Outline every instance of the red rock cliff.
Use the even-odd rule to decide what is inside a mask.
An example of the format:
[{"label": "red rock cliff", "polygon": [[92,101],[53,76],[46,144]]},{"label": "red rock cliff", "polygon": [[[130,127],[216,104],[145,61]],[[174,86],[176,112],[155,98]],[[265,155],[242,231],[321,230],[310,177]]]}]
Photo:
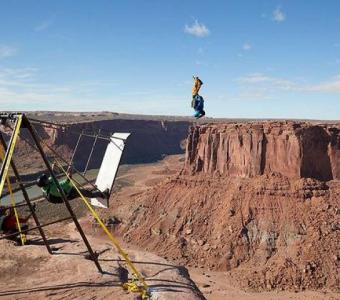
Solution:
[{"label": "red rock cliff", "polygon": [[314,178],[322,180],[340,179],[340,124],[332,126],[328,125],[311,125],[307,123],[273,122],[263,122],[261,123],[225,124],[211,124],[192,127],[189,133],[187,144],[185,166],[185,173],[192,175],[202,173],[212,175],[250,177],[276,172],[291,178]]},{"label": "red rock cliff", "polygon": [[[186,140],[188,129],[191,123],[183,121],[134,120],[118,119],[106,120],[69,124],[65,128],[61,127],[56,129],[36,125],[35,127],[40,137],[50,144],[62,157],[68,161],[71,157],[80,134],[84,130],[85,133],[94,133],[101,129],[103,134],[108,136],[114,132],[130,132],[131,134],[127,142],[127,146],[122,159],[122,163],[140,163],[153,162],[159,160],[165,155],[176,154],[183,153],[182,141]],[[74,159],[75,166],[80,170],[84,168],[88,159],[95,138],[83,136],[80,142],[76,153]],[[98,140],[92,156],[89,168],[97,168],[100,166],[107,144],[105,140]],[[25,157],[32,149],[24,143],[18,143],[17,152],[19,157]],[[22,131],[23,135],[30,139],[29,135],[24,128]],[[46,152],[49,156],[51,153],[46,148]],[[21,165],[20,160],[17,164]],[[30,160],[29,165],[33,162]]]},{"label": "red rock cliff", "polygon": [[260,291],[273,289],[288,290],[321,289],[325,288],[338,290],[337,270],[340,264],[339,214],[340,184],[339,175],[339,125],[313,125],[305,123],[275,122],[210,124],[193,127],[189,132],[185,165],[181,172],[141,193],[135,193],[130,199],[124,195],[118,202],[116,197],[111,212],[122,221],[119,229],[125,241],[189,265],[220,270],[228,270],[237,283],[244,287]]}]

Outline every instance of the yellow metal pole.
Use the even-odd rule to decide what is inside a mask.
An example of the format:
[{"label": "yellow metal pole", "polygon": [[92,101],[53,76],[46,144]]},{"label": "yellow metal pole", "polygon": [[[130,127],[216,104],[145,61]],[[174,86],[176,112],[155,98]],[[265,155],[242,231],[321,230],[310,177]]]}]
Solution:
[{"label": "yellow metal pole", "polygon": [[10,164],[14,151],[17,140],[20,130],[22,122],[22,117],[20,114],[16,122],[16,125],[14,130],[12,136],[9,149],[8,149],[3,163],[1,175],[2,175],[0,179],[0,197],[1,197],[3,189],[5,183],[9,168]]}]

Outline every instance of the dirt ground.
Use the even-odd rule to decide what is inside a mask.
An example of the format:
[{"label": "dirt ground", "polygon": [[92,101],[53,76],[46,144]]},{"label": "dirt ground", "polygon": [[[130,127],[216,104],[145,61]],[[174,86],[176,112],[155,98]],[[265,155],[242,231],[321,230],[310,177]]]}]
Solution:
[{"label": "dirt ground", "polygon": [[[125,216],[129,215],[129,211],[139,209],[139,203],[133,203],[134,198],[142,193],[160,185],[168,178],[172,177],[182,168],[184,159],[183,155],[166,156],[166,158],[158,163],[125,168],[121,173],[117,181],[117,191],[111,196],[111,209],[103,211],[103,218]],[[230,276],[229,272],[214,272],[206,268],[197,268],[193,267],[194,263],[190,263],[186,265],[189,269],[191,277],[207,299],[215,300],[220,299],[237,299],[235,300],[247,299],[251,300],[256,299],[313,299],[317,300],[326,299],[340,299],[339,294],[328,291],[310,291],[298,292],[276,291],[257,293],[243,290],[235,284],[235,280]],[[135,248],[137,247],[132,240],[129,244]],[[171,259],[177,263],[175,259],[165,256],[166,259]]]},{"label": "dirt ground", "polygon": [[224,272],[219,272],[205,271],[193,268],[189,268],[190,275],[192,279],[196,284],[203,294],[208,300],[280,300],[336,300],[340,299],[340,295],[338,293],[327,291],[310,291],[298,292],[276,291],[256,293],[251,292],[240,289],[239,287],[232,284],[228,275]]},{"label": "dirt ground", "polygon": [[[99,262],[103,270],[103,274],[99,273],[94,263],[90,260],[86,259],[87,253],[85,246],[80,240],[73,224],[59,224],[48,231],[49,241],[55,255],[49,255],[39,236],[30,236],[30,244],[24,247],[15,246],[13,242],[0,240],[0,257],[1,261],[0,270],[1,274],[0,289],[0,299],[7,299],[128,299],[134,299],[139,293],[129,293],[122,288],[121,284],[132,278],[131,271],[111,244],[106,239],[95,237],[91,226],[87,226],[88,222],[85,217],[82,223],[93,249],[99,254]],[[151,294],[154,299],[177,299],[177,293],[181,294],[182,299],[194,300],[205,299],[190,278],[185,268],[178,267],[155,255],[142,251],[136,251],[124,246],[132,262],[146,280]]]},{"label": "dirt ground", "polygon": [[[134,295],[129,294],[120,287],[121,280],[124,273],[126,277],[125,265],[120,261],[121,257],[98,227],[93,227],[92,217],[83,217],[82,223],[89,239],[95,250],[102,253],[99,258],[106,273],[102,275],[98,273],[93,262],[84,258],[85,248],[74,228],[73,224],[61,224],[52,226],[46,231],[52,245],[58,255],[49,255],[39,239],[31,236],[32,242],[30,246],[20,247],[14,246],[12,242],[1,240],[0,245],[1,272],[0,291],[0,299],[102,299],[106,298],[115,299],[133,299]],[[153,299],[206,299],[210,300],[229,299],[237,300],[274,299],[285,300],[292,299],[333,300],[340,299],[340,295],[334,292],[326,291],[311,291],[297,292],[276,291],[257,293],[243,290],[237,286],[228,272],[216,272],[206,269],[187,266],[189,274],[173,260],[167,257],[162,258],[152,253],[147,248],[141,249],[132,242],[128,244],[121,243],[138,268],[147,279],[147,283],[152,287]],[[110,199],[111,209],[99,211],[105,221],[113,217],[123,216],[127,209],[134,210],[139,206],[131,202],[135,196],[144,192],[159,184],[179,171],[185,158],[181,155],[169,156],[157,163],[142,165],[123,166],[120,170],[115,187],[115,191]]]}]

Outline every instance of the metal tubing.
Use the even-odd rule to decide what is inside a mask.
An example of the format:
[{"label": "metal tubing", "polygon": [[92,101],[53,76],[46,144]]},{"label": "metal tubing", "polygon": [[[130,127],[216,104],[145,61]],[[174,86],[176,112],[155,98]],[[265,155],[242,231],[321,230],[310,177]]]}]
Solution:
[{"label": "metal tubing", "polygon": [[80,134],[75,147],[73,152],[72,156],[68,165],[67,171],[69,171],[69,168],[70,170],[72,163],[73,165],[73,160],[79,144],[82,136],[82,133]]},{"label": "metal tubing", "polygon": [[99,128],[98,134],[97,136],[96,134],[96,136],[93,144],[91,150],[88,160],[86,164],[85,169],[83,173],[84,177],[85,175],[88,167],[93,153],[98,137],[98,135],[99,135],[101,130]]},{"label": "metal tubing", "polygon": [[[21,189],[25,200],[27,205],[29,208],[33,218],[37,226],[40,226],[40,223],[36,214],[30,201],[26,190],[21,181],[19,173],[13,160],[11,160],[11,166]],[[39,231],[41,235],[45,245],[49,253],[51,254],[53,253],[49,245],[48,244],[44,231],[40,228],[39,227]],[[0,141],[2,144],[5,150],[7,150],[7,146],[4,139],[3,138],[2,133],[0,133]]]},{"label": "metal tubing", "polygon": [[[97,189],[97,187],[90,181],[84,176],[83,175],[80,171],[75,168],[72,169],[81,177],[81,178],[85,180],[87,184],[90,184],[93,188]],[[46,144],[44,145],[59,158],[63,163],[67,164],[70,162],[68,162],[62,157],[52,148]],[[21,135],[19,133],[20,138],[24,140],[27,143],[35,150],[39,152],[39,151],[36,146],[34,146],[31,142],[26,139]],[[12,130],[14,129],[10,127]]]},{"label": "metal tubing", "polygon": [[103,273],[102,269],[95,254],[92,249],[83,231],[81,226],[78,221],[68,200],[64,192],[55,176],[51,167],[48,160],[47,159],[41,146],[40,143],[39,139],[34,131],[34,130],[26,117],[24,117],[24,121],[27,128],[31,134],[34,141],[38,149],[47,168],[61,195],[64,202],[77,228],[77,229],[81,236],[89,252],[92,259],[96,265],[97,268],[99,272]]},{"label": "metal tubing", "polygon": [[[96,189],[98,188],[90,181],[79,171],[75,168],[73,168],[74,171],[83,179],[84,179],[87,184],[89,184]],[[54,149],[49,146],[45,144],[45,146],[57,156],[62,162],[67,163],[68,163],[65,159],[60,156]]]},{"label": "metal tubing", "polygon": [[[38,197],[31,198],[30,201],[31,204],[38,203],[46,200],[46,198],[42,196],[38,196]],[[23,207],[28,205],[27,203],[23,203],[19,202],[21,203],[14,205],[16,206],[6,206],[4,207],[12,208],[16,208]]]},{"label": "metal tubing", "polygon": [[[13,143],[14,135],[15,134],[12,134],[12,135],[9,142],[8,149],[6,144],[6,148],[4,148],[6,152],[5,156],[2,163],[0,174],[0,179],[5,175],[4,173],[7,160],[8,160],[9,155],[9,151],[6,151],[11,148],[11,144]],[[15,125],[13,131],[14,133],[14,131],[16,128],[18,123],[18,119],[16,119]]]},{"label": "metal tubing", "polygon": [[97,137],[98,139],[107,140],[105,141],[110,141],[110,138],[105,137],[101,136],[92,135],[84,133],[83,132],[83,136],[95,138],[93,137]]}]

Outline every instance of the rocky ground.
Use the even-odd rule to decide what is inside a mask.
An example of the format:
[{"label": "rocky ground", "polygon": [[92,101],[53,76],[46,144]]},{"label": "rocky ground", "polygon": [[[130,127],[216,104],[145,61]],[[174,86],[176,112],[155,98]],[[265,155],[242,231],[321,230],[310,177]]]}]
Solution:
[{"label": "rocky ground", "polygon": [[[166,156],[167,144],[177,142],[172,153],[179,153],[184,149],[182,140],[185,124],[168,125],[162,120],[150,123],[146,120],[145,127],[135,124],[137,138],[133,147],[134,152],[145,151],[145,146],[138,148],[138,142],[145,137],[151,138],[143,144],[151,146],[144,154],[150,153],[152,163],[124,166],[120,170],[110,202],[110,209],[97,211],[135,259],[147,257],[157,266],[169,265],[169,272],[159,269],[149,269],[144,265],[140,264],[148,278],[153,274],[170,276],[156,280],[175,281],[187,292],[180,291],[181,295],[190,299],[319,299],[339,299],[339,279],[338,270],[340,262],[339,210],[340,188],[340,146],[339,124],[329,124],[282,122],[211,124],[198,126],[190,130],[185,154]],[[95,292],[99,298],[107,295],[114,284],[114,271],[111,277],[99,276],[82,263],[84,249],[74,233],[73,225],[69,223],[46,230],[48,234],[60,249],[73,255],[48,256],[44,247],[37,241],[29,246],[19,248],[8,242],[0,241],[2,249],[3,272],[9,285],[0,286],[1,296],[12,298],[34,297],[59,299],[80,296],[92,298]],[[101,256],[106,269],[119,268],[107,257],[118,255],[108,246],[107,241],[94,220],[89,217],[80,200],[74,200],[72,204],[77,214],[82,220],[87,233],[99,250],[105,250]],[[44,222],[68,215],[61,205],[53,205],[42,202],[37,207],[37,213]],[[70,156],[73,141],[61,131],[44,132],[55,147]],[[69,286],[68,282],[75,282],[70,270],[77,270],[76,276],[84,285]],[[172,299],[172,292],[178,292],[166,285],[166,299]],[[15,287],[18,277],[24,283],[23,292]],[[63,273],[62,267],[68,270],[62,278],[51,271],[57,269]],[[21,160],[21,167],[29,171],[29,160]],[[24,158],[28,154],[23,146],[16,149]],[[117,297],[124,299],[124,293],[118,288]],[[50,264],[41,263],[35,270],[34,264],[41,260]],[[12,264],[17,278],[9,271]],[[182,265],[189,269],[190,276],[182,269]],[[24,267],[21,256],[28,260]],[[124,120],[124,127],[132,123]],[[89,286],[90,281],[99,285]],[[152,148],[159,148],[157,154]],[[35,284],[41,287],[35,290]],[[52,287],[51,282],[58,284]]]},{"label": "rocky ground", "polygon": [[[281,177],[255,178],[256,188],[251,189],[255,182],[243,179],[229,183],[234,188],[223,194],[223,187],[228,187],[226,181],[205,184],[196,178],[186,181],[176,175],[170,175],[183,166],[183,156],[170,156],[158,164],[131,169],[123,176],[126,181],[134,182],[112,196],[110,209],[102,212],[105,219],[112,215],[123,223],[115,226],[116,232],[122,234],[125,241],[132,245],[154,252],[178,264],[186,265],[195,281],[208,299],[227,299],[232,295],[237,299],[256,299],[265,295],[279,299],[286,299],[314,299],[337,299],[335,292],[301,292],[312,289],[325,290],[329,289],[338,290],[337,273],[337,252],[339,248],[338,229],[334,228],[338,219],[336,210],[339,193],[339,185],[337,181],[329,183],[333,194],[333,202],[321,204],[322,189],[317,192],[319,196],[309,200],[299,200],[297,205],[287,197],[288,193]],[[318,186],[319,182],[299,180],[293,188],[295,194],[307,194],[313,185]],[[270,233],[281,228],[287,232],[280,237],[256,242],[264,228]],[[243,229],[242,217],[249,231],[248,236],[251,240],[251,245],[247,243],[245,235],[240,235]],[[313,224],[308,224],[310,210],[316,210]],[[236,197],[240,185],[243,187],[242,195],[243,201]],[[202,202],[198,202],[194,195],[202,195]],[[231,254],[229,249],[232,240],[235,244]],[[253,208],[253,217],[249,215],[252,207],[257,207],[257,211]],[[277,220],[271,228],[269,224],[273,219]],[[206,190],[215,191],[207,196]],[[258,192],[262,196],[258,198],[254,197]],[[314,233],[319,236],[316,243]],[[294,261],[295,267],[288,263]],[[267,197],[272,194],[266,201],[262,198]],[[262,292],[253,294],[254,290]],[[203,200],[211,198],[211,202]],[[225,199],[225,203],[218,199]],[[325,231],[320,233],[319,228]]]},{"label": "rocky ground", "polygon": [[[194,266],[219,270],[226,270],[238,275],[239,284],[261,291],[275,289],[302,290],[312,288],[338,288],[337,278],[339,239],[339,226],[338,203],[340,187],[338,182],[331,182],[327,187],[328,197],[316,196],[311,200],[301,196],[310,190],[312,185],[318,189],[318,193],[324,193],[321,183],[300,181],[293,183],[298,187],[282,186],[282,178],[256,178],[256,188],[253,180],[223,180],[206,182],[181,178],[168,181],[161,186],[135,197],[133,201],[133,208],[126,213],[124,221],[119,227],[126,241],[130,241],[164,256],[173,258],[177,261]],[[120,203],[120,207],[125,205]]]},{"label": "rocky ground", "polygon": [[[33,241],[31,245],[23,247],[14,246],[12,242],[0,241],[1,264],[0,269],[4,277],[0,286],[0,299],[67,299],[71,298],[92,299],[101,299],[114,295],[119,299],[133,299],[133,295],[126,293],[118,284],[120,279],[117,274],[119,269],[117,252],[113,249],[105,236],[97,226],[93,226],[92,218],[87,217],[81,222],[95,250],[100,251],[106,250],[100,257],[105,270],[112,274],[100,275],[92,262],[84,259],[85,247],[74,230],[74,226],[65,224],[55,225],[46,228],[47,235],[59,254],[50,256],[40,240],[35,236],[29,236]],[[151,262],[153,265],[138,263],[137,267],[148,274],[155,275],[154,285],[162,282],[162,290],[173,290],[173,286],[184,289],[181,293],[174,292],[175,297],[181,296],[181,299],[201,299],[200,290],[205,298],[210,300],[229,299],[237,300],[274,299],[284,300],[293,299],[313,299],[317,300],[326,299],[334,300],[339,298],[339,294],[327,290],[319,291],[290,292],[278,290],[258,293],[243,289],[235,282],[238,277],[233,278],[229,272],[219,271],[213,271],[207,267],[199,266],[192,262],[186,264],[191,279],[178,267],[180,260],[165,254],[163,258],[145,251],[152,246],[141,247],[138,242],[131,240],[127,244],[122,242],[132,259]],[[128,208],[135,210],[139,207],[139,203],[134,203],[134,197],[161,185],[163,181],[174,176],[183,165],[184,157],[180,155],[168,157],[158,163],[143,165],[123,167],[116,182],[116,191],[110,200],[111,209],[99,211],[107,223],[110,218],[116,217],[125,224]],[[46,204],[39,204],[38,209],[43,215],[45,210],[50,212],[50,218],[62,217],[65,213]],[[85,215],[80,202],[73,205],[78,215]],[[171,299],[171,293],[166,294],[162,292],[157,296],[164,295],[168,296],[159,299]],[[148,269],[151,265],[154,269]],[[161,273],[163,277],[158,277]],[[193,234],[183,236],[192,236]]]},{"label": "rocky ground", "polygon": [[[54,255],[49,255],[40,238],[30,235],[30,245],[22,247],[15,246],[11,241],[0,241],[1,257],[0,272],[1,270],[0,299],[108,299],[134,299],[138,294],[128,293],[120,285],[131,278],[131,273],[119,254],[113,249],[112,245],[103,239],[94,237],[87,228],[89,240],[95,250],[100,253],[99,260],[104,272],[103,274],[98,272],[93,262],[85,258],[85,247],[80,241],[73,224],[55,226],[49,233],[49,241],[54,250]],[[146,252],[128,249],[129,257],[146,279],[151,294],[154,299],[176,299],[177,293],[181,294],[182,299],[205,299],[190,278],[185,268],[178,267],[157,256]]]},{"label": "rocky ground", "polygon": [[[185,163],[182,167],[182,171],[141,194],[133,195],[131,202],[117,201],[116,213],[122,212],[123,221],[118,229],[126,241],[134,243],[181,263],[204,268],[229,271],[241,287],[258,291],[273,290],[283,290],[300,291],[312,289],[339,289],[338,270],[340,258],[339,216],[340,183],[338,179],[339,153],[338,148],[339,142],[338,127],[330,130],[330,135],[313,136],[325,130],[321,127],[302,124],[270,123],[262,126],[231,124],[199,126],[189,134]],[[303,178],[304,171],[317,178]],[[310,145],[308,155],[302,155],[306,150],[305,145]],[[322,181],[317,179],[326,177],[332,180]],[[320,161],[328,161],[326,168]],[[261,147],[264,139],[267,147]],[[125,204],[128,210],[123,210]]]}]

